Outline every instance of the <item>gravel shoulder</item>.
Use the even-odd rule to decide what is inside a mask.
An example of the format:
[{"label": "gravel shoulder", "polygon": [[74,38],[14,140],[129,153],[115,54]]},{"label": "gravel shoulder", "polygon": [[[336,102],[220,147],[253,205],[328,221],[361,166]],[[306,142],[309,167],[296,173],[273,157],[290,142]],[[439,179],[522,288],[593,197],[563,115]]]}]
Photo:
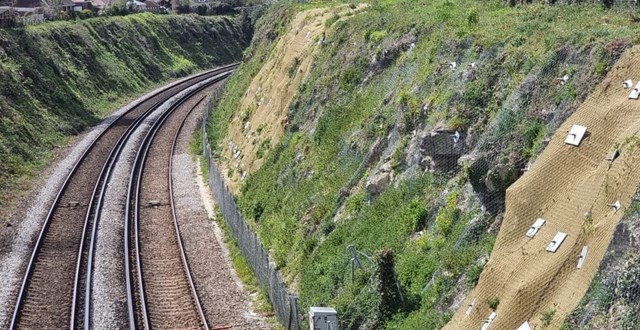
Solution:
[{"label": "gravel shoulder", "polygon": [[189,143],[195,131],[199,128],[198,122],[203,110],[201,105],[188,119],[178,141],[173,158],[173,172],[174,196],[181,233],[198,294],[210,326],[214,328],[245,329],[268,329],[267,321],[253,311],[253,302],[232,267],[228,249],[225,245],[220,228],[212,220],[215,216],[213,209],[214,202],[209,189],[204,183],[198,166],[189,152]]},{"label": "gravel shoulder", "polygon": [[124,275],[125,271],[123,249],[124,239],[124,221],[127,189],[132,163],[140,143],[157,117],[190,91],[197,88],[207,81],[203,81],[179,93],[161,106],[152,114],[143,123],[131,136],[118,159],[113,174],[109,180],[104,203],[99,220],[93,272],[94,276],[92,286],[92,329],[110,329],[127,327],[127,319],[126,292],[124,282]]}]

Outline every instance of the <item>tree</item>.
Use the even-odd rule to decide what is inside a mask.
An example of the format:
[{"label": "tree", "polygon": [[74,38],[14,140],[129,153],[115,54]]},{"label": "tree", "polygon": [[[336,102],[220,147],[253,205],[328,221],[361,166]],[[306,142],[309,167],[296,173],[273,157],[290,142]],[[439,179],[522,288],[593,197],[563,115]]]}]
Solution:
[{"label": "tree", "polygon": [[379,295],[378,310],[378,315],[382,321],[386,320],[401,308],[403,304],[403,297],[396,279],[394,255],[392,249],[386,248],[375,255],[376,271],[374,278],[374,284]]}]

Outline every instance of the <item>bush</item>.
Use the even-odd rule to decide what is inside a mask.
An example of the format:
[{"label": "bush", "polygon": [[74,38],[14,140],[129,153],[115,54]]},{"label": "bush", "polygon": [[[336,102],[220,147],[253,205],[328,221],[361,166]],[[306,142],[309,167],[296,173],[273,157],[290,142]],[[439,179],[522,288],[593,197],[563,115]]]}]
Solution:
[{"label": "bush", "polygon": [[481,265],[474,264],[469,270],[467,274],[467,279],[466,284],[468,288],[472,288],[476,286],[478,282],[480,276],[482,272],[484,267]]},{"label": "bush", "polygon": [[640,303],[638,296],[640,293],[640,258],[636,258],[635,260],[630,260],[625,267],[618,281],[616,288],[616,294],[624,299],[628,303]]},{"label": "bush", "polygon": [[473,26],[478,24],[479,22],[479,15],[476,9],[473,9],[468,13],[467,18],[467,22],[469,26]]},{"label": "bush", "polygon": [[334,14],[334,15],[325,21],[325,27],[329,27],[335,23],[335,22],[339,20],[340,16],[336,14]]},{"label": "bush", "polygon": [[499,305],[499,299],[496,297],[494,297],[487,300],[487,304],[491,309],[496,310],[498,305]]}]

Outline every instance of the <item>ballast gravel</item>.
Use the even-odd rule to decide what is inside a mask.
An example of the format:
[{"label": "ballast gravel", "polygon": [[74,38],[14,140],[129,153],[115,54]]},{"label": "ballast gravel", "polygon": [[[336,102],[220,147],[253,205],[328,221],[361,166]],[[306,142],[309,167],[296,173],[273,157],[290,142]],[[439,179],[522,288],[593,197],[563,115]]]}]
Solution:
[{"label": "ballast gravel", "polygon": [[126,198],[131,170],[139,145],[157,118],[174,104],[183,96],[214,79],[211,78],[186,89],[170,99],[145,119],[142,125],[131,135],[118,159],[109,181],[99,220],[93,272],[91,328],[96,329],[106,329],[125,328],[128,324],[126,292],[124,282],[124,225]]},{"label": "ballast gravel", "polygon": [[33,193],[26,194],[27,198],[33,196],[31,203],[20,203],[30,205],[26,210],[17,209],[12,216],[13,227],[5,229],[1,237],[4,237],[3,247],[0,251],[0,312],[0,328],[8,328],[11,315],[14,309],[16,296],[28,261],[31,255],[33,247],[56,194],[75,165],[96,139],[115,121],[123,114],[127,112],[155,93],[185,81],[190,78],[184,78],[168,85],[157,89],[134,100],[124,107],[118,110],[94,127],[81,138],[77,142],[57,164],[52,165],[49,176],[39,189],[35,188]]},{"label": "ballast gravel", "polygon": [[134,100],[124,107],[113,113],[101,122],[79,137],[73,146],[68,147],[66,154],[56,164],[52,164],[48,170],[43,170],[48,176],[39,187],[35,187],[32,192],[26,193],[24,199],[12,213],[10,217],[12,226],[0,229],[0,274],[0,328],[4,329],[9,327],[10,318],[15,306],[15,299],[36,239],[41,230],[45,218],[58,191],[76,163],[96,139],[115,121],[123,114],[158,92],[181,83],[192,77],[187,77],[152,91]]},{"label": "ballast gravel", "polygon": [[213,214],[206,211],[212,206],[205,207],[205,203],[212,203],[212,199],[208,198],[205,186],[202,182],[202,177],[197,175],[199,168],[188,151],[188,145],[194,130],[198,129],[198,119],[200,113],[190,115],[178,141],[173,158],[173,171],[174,199],[176,206],[176,212],[181,234],[198,294],[209,324],[212,328],[247,329],[269,329],[263,317],[253,312],[251,300],[237,276],[231,265],[228,251],[222,240],[222,235],[215,222],[211,221]]}]

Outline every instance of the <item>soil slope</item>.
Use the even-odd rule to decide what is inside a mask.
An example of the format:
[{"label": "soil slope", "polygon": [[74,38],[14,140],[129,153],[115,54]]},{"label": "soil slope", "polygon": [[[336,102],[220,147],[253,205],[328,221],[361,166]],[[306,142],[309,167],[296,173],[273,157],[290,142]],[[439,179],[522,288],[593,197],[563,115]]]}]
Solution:
[{"label": "soil slope", "polygon": [[347,6],[313,9],[299,12],[292,21],[288,32],[277,42],[270,57],[252,81],[240,103],[240,107],[229,126],[229,138],[224,142],[223,159],[233,160],[227,166],[235,169],[229,179],[232,190],[237,191],[239,180],[259,169],[264,160],[263,155],[280,140],[285,130],[288,108],[299,87],[305,80],[313,64],[314,55],[320,48],[326,32],[331,26],[328,21],[352,12]]},{"label": "soil slope", "polygon": [[[640,161],[640,101],[628,99],[629,90],[623,89],[622,82],[627,79],[640,79],[640,47],[634,47],[626,52],[604,80],[582,105],[556,132],[548,146],[533,165],[531,169],[507,190],[506,213],[491,258],[481,276],[477,287],[472,291],[445,329],[478,329],[492,311],[486,302],[495,297],[500,300],[496,310],[497,316],[491,325],[490,329],[515,329],[528,320],[534,329],[541,329],[545,313],[550,321],[549,328],[559,328],[567,314],[573,310],[588,288],[613,235],[616,226],[640,183],[640,168],[634,165]],[[563,143],[573,124],[587,125],[588,134],[579,147]],[[556,253],[546,252],[546,247],[558,231],[569,234]],[[528,238],[525,234],[538,216],[547,221],[534,238]],[[583,246],[589,246],[582,270],[576,267]],[[617,146],[621,154],[611,165],[606,159]],[[609,205],[618,200],[622,203],[622,209],[616,212]],[[467,306],[475,301],[472,312],[467,316]],[[590,211],[591,217],[584,215]]]}]

